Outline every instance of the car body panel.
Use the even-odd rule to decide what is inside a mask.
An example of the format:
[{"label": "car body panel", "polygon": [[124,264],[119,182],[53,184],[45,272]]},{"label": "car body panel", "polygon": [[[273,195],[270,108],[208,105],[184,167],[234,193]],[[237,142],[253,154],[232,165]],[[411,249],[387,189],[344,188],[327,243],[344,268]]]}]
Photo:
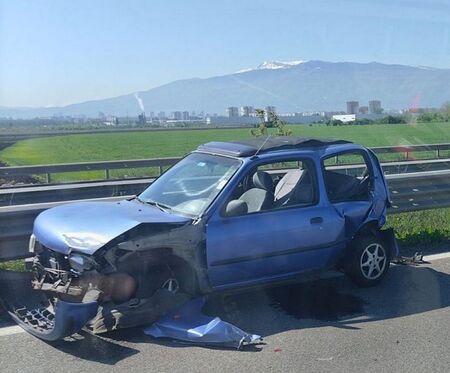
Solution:
[{"label": "car body panel", "polygon": [[[342,241],[342,235],[343,220],[334,210],[321,206],[309,206],[311,207],[281,209],[233,217],[221,217],[220,214],[208,222],[207,231],[207,257],[210,281],[213,287],[253,282],[259,278],[273,277],[326,267],[330,260],[339,248],[338,242]],[[311,220],[317,217],[321,217],[323,221],[317,224],[312,224]]]},{"label": "car body panel", "polygon": [[99,249],[118,236],[143,223],[187,223],[191,219],[177,215],[166,213],[155,207],[143,204],[135,200],[129,201],[125,200],[118,202],[80,202],[59,206],[42,212],[35,220],[33,232],[39,242],[46,247],[63,254],[68,254],[74,249],[85,254],[92,255]]}]

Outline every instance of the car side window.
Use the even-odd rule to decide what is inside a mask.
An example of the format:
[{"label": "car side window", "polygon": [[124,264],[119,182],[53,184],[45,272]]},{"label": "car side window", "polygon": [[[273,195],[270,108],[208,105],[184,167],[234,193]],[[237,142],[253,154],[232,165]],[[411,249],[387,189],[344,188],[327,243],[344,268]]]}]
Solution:
[{"label": "car side window", "polygon": [[309,160],[287,160],[283,161],[272,162],[263,164],[253,169],[246,175],[233,193],[231,199],[226,206],[225,213],[226,216],[240,215],[297,206],[298,207],[308,206],[317,203],[318,197],[318,191],[313,161]]},{"label": "car side window", "polygon": [[329,200],[333,203],[347,201],[354,201],[369,200],[372,176],[372,170],[362,152],[349,152],[341,153],[328,157],[323,160],[322,165],[326,189]]}]

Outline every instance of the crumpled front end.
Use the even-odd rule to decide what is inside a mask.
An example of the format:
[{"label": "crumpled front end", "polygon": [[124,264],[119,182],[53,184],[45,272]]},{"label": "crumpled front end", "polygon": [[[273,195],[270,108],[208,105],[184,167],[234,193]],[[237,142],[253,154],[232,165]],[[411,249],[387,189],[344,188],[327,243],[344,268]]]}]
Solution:
[{"label": "crumpled front end", "polygon": [[[29,263],[30,271],[22,273],[8,272],[3,273],[0,282],[9,286],[8,295],[3,290],[0,295],[12,317],[19,325],[32,334],[44,340],[56,340],[75,333],[84,328],[92,333],[101,333],[118,329],[150,323],[156,320],[169,310],[189,300],[190,296],[184,279],[193,279],[183,261],[178,257],[174,257],[167,249],[163,250],[154,249],[136,250],[140,245],[131,244],[134,236],[123,236],[94,255],[89,255],[73,250],[67,253],[44,246],[34,235],[31,244],[35,256]],[[171,226],[162,231],[166,235]],[[14,292],[16,288],[21,289],[18,295]]]},{"label": "crumpled front end", "polygon": [[83,303],[74,303],[48,297],[43,293],[30,288],[30,284],[33,280],[33,274],[29,272],[0,271],[0,283],[2,283],[0,294],[3,305],[16,323],[31,334],[47,341],[52,341],[60,339],[80,331],[88,321],[96,315],[98,306],[97,301],[91,301]]}]

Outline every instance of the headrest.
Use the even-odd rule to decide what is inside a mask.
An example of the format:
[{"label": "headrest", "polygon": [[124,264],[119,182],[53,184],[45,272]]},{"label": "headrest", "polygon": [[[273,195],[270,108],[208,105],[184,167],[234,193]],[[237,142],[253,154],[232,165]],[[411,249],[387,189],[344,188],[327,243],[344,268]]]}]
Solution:
[{"label": "headrest", "polygon": [[273,192],[273,182],[271,177],[267,172],[259,171],[253,175],[253,183],[257,189],[258,188],[265,190],[269,192]]}]

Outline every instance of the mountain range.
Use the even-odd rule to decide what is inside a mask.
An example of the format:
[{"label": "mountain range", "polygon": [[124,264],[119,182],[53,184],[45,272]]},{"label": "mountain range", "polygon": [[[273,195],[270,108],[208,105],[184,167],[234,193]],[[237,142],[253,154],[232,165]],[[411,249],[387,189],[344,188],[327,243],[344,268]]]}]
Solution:
[{"label": "mountain range", "polygon": [[346,101],[357,100],[362,105],[373,99],[381,100],[383,107],[395,109],[414,107],[438,107],[450,99],[450,69],[444,69],[377,63],[329,62],[313,61],[266,62],[253,69],[248,69],[226,75],[201,79],[197,78],[179,80],[148,90],[100,100],[77,103],[62,107],[40,108],[16,108],[0,107],[0,117],[27,118],[42,116],[62,115],[77,116],[82,115],[96,117],[100,111],[108,115],[126,116],[136,116],[144,109],[147,113],[163,111],[167,114],[173,111],[192,111],[224,114],[228,106],[247,106],[262,107],[272,104],[280,112],[317,111],[329,111],[346,110]]}]

